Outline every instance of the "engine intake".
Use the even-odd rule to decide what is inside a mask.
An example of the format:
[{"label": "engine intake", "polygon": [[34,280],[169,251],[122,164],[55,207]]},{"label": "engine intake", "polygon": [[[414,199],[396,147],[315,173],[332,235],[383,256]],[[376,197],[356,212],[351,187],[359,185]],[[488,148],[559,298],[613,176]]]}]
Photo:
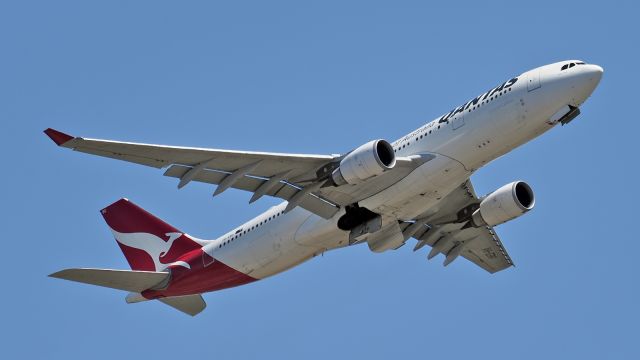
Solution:
[{"label": "engine intake", "polygon": [[530,186],[526,183],[522,181],[516,181],[503,186],[486,196],[481,202],[478,209],[472,215],[471,224],[476,227],[485,226],[487,225],[492,226],[498,225],[514,219],[533,209],[535,202],[534,194]]},{"label": "engine intake", "polygon": [[380,139],[368,142],[352,151],[343,158],[338,167],[333,172],[331,176],[334,183],[338,186],[348,184],[357,184],[379,175],[395,166],[396,160],[392,145],[385,140]]}]

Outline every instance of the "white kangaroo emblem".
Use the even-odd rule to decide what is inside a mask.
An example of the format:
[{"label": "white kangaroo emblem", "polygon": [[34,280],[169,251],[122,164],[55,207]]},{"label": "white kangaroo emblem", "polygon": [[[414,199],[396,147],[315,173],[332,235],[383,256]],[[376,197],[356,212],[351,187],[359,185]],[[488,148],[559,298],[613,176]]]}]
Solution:
[{"label": "white kangaroo emblem", "polygon": [[156,271],[161,271],[172,265],[182,266],[190,270],[190,265],[183,261],[177,261],[167,264],[160,263],[160,258],[166,255],[169,251],[174,241],[183,235],[182,233],[172,232],[164,234],[170,238],[166,241],[155,235],[147,233],[121,233],[111,229],[117,241],[123,245],[144,251],[152,258]]}]

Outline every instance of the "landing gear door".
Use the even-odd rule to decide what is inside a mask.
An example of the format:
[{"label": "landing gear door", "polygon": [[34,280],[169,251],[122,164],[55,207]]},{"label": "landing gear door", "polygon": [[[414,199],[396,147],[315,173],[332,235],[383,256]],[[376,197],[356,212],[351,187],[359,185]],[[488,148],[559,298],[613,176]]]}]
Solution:
[{"label": "landing gear door", "polygon": [[538,71],[533,71],[528,73],[527,80],[527,88],[529,92],[539,88],[541,87],[540,80],[540,75]]}]

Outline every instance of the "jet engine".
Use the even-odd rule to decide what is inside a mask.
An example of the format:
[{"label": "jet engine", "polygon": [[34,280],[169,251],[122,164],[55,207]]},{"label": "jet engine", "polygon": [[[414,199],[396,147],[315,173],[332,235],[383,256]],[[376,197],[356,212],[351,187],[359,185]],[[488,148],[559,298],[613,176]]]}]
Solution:
[{"label": "jet engine", "polygon": [[492,226],[498,225],[514,219],[522,215],[532,209],[535,204],[535,199],[534,194],[530,186],[526,183],[522,181],[516,181],[503,186],[486,196],[481,202],[478,209],[472,214],[471,225],[478,227],[487,225]]},{"label": "jet engine", "polygon": [[332,173],[331,177],[334,183],[338,186],[348,184],[357,184],[379,175],[395,166],[396,160],[392,145],[384,140],[380,139],[368,142],[347,154],[341,161],[338,167]]}]

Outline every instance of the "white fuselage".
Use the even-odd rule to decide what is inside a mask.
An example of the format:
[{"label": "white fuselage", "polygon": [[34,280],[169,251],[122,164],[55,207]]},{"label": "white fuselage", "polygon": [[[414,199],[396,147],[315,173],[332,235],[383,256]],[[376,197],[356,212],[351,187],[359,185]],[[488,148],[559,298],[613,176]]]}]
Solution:
[{"label": "white fuselage", "polygon": [[[442,199],[471,176],[473,172],[493,160],[549,130],[557,124],[557,113],[567,106],[578,107],[588,98],[599,82],[602,70],[599,66],[580,63],[561,71],[562,65],[569,62],[550,64],[524,73],[456,108],[451,112],[430,122],[393,143],[397,156],[408,156],[421,153],[432,153],[438,156],[422,165],[394,185],[360,202],[361,206],[382,215],[383,221],[410,220],[437,212]],[[328,221],[300,207],[284,214],[286,202],[268,210],[259,216],[206,245],[204,249],[208,254],[235,269],[258,279],[281,272],[328,250],[349,245],[349,232],[338,229],[337,221],[344,213],[343,209]]]}]

